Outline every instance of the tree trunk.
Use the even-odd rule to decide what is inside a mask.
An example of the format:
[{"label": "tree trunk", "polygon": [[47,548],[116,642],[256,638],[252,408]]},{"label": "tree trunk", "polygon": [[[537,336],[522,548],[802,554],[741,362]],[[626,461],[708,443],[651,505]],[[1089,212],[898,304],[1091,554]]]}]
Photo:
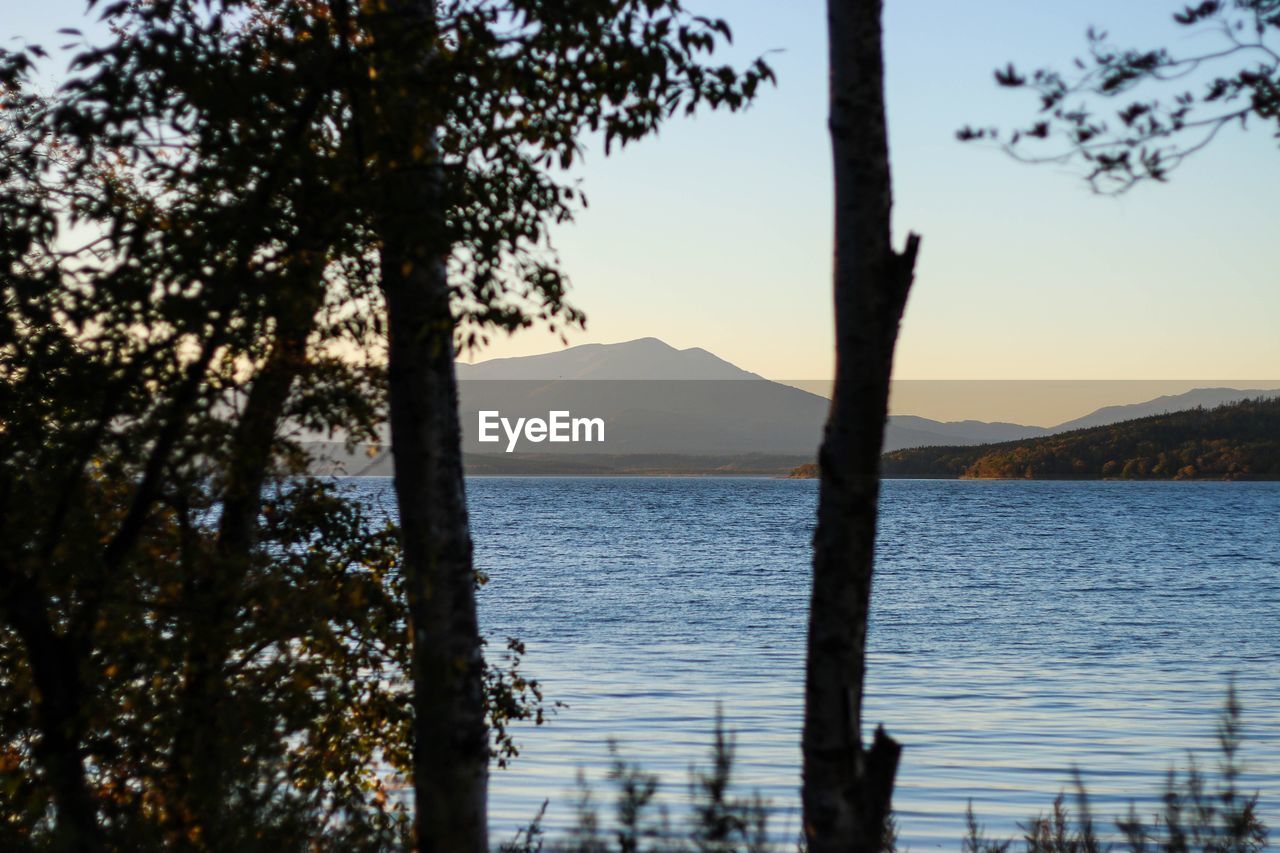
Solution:
[{"label": "tree trunk", "polygon": [[904,253],[894,252],[890,234],[891,190],[884,103],[880,0],[829,0],[830,120],[835,179],[835,260],[836,374],[833,398],[819,456],[821,476],[817,527],[814,538],[814,576],[809,627],[803,754],[804,827],[811,852],[881,850],[901,747],[879,728],[869,750],[862,742],[862,716],[866,641],[875,543],[879,471],[894,346],[912,278],[919,238],[910,234]]},{"label": "tree trunk", "polygon": [[230,451],[218,527],[216,558],[201,566],[201,572],[188,579],[185,600],[190,619],[179,732],[174,745],[173,766],[185,808],[179,816],[182,841],[177,846],[215,847],[226,829],[230,761],[235,761],[239,750],[224,747],[235,743],[243,723],[236,715],[227,681],[226,667],[234,650],[235,622],[240,593],[255,556],[264,485],[271,466],[273,449],[293,384],[307,363],[307,343],[324,297],[324,253],[303,250],[296,253],[297,280],[280,286],[283,292],[272,313],[276,321],[276,337],[267,360],[250,387]]},{"label": "tree trunk", "polygon": [[81,853],[94,853],[104,848],[97,807],[86,777],[82,754],[84,722],[82,666],[85,660],[75,654],[74,645],[56,632],[48,617],[47,602],[34,583],[7,566],[0,566],[0,600],[9,623],[25,644],[34,684],[38,692],[36,708],[40,737],[35,749],[35,756],[44,770],[56,811],[52,846],[54,850]]},{"label": "tree trunk", "polygon": [[427,94],[436,38],[433,0],[387,0],[370,22],[375,44],[374,92],[379,188],[376,198],[381,277],[387,312],[390,427],[411,631],[414,696],[413,760],[418,853],[487,851],[486,803],[489,745],[484,716],[483,662],[475,604],[475,579],[465,497],[454,359],[454,326],[445,264],[450,249],[445,230],[444,176],[435,139],[438,118]]},{"label": "tree trunk", "polygon": [[[475,579],[465,500],[452,345],[452,322],[442,272],[437,265],[408,276],[384,275],[390,335],[389,370],[391,436],[413,647],[415,808],[419,851],[486,851],[486,802],[488,739],[483,713],[482,660],[474,594]],[[387,239],[381,252],[384,270],[398,265],[413,250]]]}]

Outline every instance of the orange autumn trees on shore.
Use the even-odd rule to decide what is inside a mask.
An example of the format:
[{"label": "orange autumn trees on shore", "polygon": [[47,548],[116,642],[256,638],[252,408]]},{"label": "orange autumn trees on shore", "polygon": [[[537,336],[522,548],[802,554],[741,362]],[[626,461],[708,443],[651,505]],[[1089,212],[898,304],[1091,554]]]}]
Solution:
[{"label": "orange autumn trees on shore", "polygon": [[1223,480],[1280,479],[1280,399],[1243,401],[1208,410],[1192,409],[1034,439],[971,447],[932,447],[900,450],[884,455],[884,474],[897,477],[1049,479],[1210,479]]}]

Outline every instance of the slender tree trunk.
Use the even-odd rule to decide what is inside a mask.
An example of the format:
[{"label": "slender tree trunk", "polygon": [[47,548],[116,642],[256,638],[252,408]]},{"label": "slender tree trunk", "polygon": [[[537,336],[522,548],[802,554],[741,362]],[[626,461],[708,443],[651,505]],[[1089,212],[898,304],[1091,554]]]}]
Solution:
[{"label": "slender tree trunk", "polygon": [[385,0],[382,13],[370,17],[375,47],[374,90],[379,162],[376,220],[381,243],[380,267],[388,321],[388,365],[391,438],[411,627],[415,717],[412,747],[418,853],[487,851],[486,803],[489,745],[484,716],[483,663],[474,596],[475,580],[465,496],[454,359],[454,326],[447,279],[444,178],[435,138],[438,121],[429,94],[436,33],[434,0]]},{"label": "slender tree trunk", "polygon": [[486,794],[489,752],[483,711],[482,660],[475,604],[472,553],[465,499],[453,359],[452,320],[439,265],[424,266],[422,272],[403,277],[384,273],[416,252],[385,238],[382,256],[390,335],[389,372],[391,437],[403,550],[403,569],[408,591],[412,634],[415,723],[413,760],[418,851],[486,851]]},{"label": "slender tree trunk", "polygon": [[894,346],[912,278],[919,238],[910,234],[904,253],[894,252],[890,234],[891,190],[884,103],[880,0],[829,0],[830,121],[835,177],[835,250],[836,382],[819,458],[821,473],[817,529],[814,538],[814,577],[809,628],[803,755],[803,798],[805,829],[810,851],[877,851],[882,844],[901,747],[878,728],[869,750],[862,741],[862,716],[866,641],[875,543],[879,471]]},{"label": "slender tree trunk", "polygon": [[227,475],[219,521],[216,556],[187,584],[186,603],[192,618],[184,678],[181,725],[174,747],[173,764],[187,812],[182,818],[180,845],[214,846],[224,834],[227,801],[228,765],[236,753],[225,754],[221,745],[235,741],[240,725],[230,699],[226,669],[234,647],[236,609],[242,586],[255,555],[263,489],[271,463],[273,448],[294,381],[306,365],[306,348],[323,296],[324,257],[321,252],[303,251],[296,255],[297,279],[282,296],[274,312],[277,335],[267,360],[251,385],[229,454]]},{"label": "slender tree trunk", "polygon": [[82,667],[85,660],[75,654],[73,643],[57,633],[47,617],[47,602],[33,583],[5,566],[0,568],[0,596],[7,619],[26,646],[34,684],[39,694],[36,707],[40,738],[34,753],[45,772],[55,807],[54,850],[93,853],[104,849],[97,808],[86,777],[82,756],[84,721]]}]

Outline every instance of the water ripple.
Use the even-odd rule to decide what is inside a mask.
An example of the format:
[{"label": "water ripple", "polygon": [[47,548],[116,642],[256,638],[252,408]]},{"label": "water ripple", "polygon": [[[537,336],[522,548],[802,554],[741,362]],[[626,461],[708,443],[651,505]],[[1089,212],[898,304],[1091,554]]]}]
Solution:
[{"label": "water ripple", "polygon": [[[1119,815],[1135,798],[1141,810],[1154,811],[1168,768],[1194,750],[1208,767],[1225,686],[1233,677],[1246,714],[1246,786],[1260,790],[1264,818],[1280,825],[1280,523],[1280,484],[956,482],[892,481],[885,484],[871,633],[867,721],[882,722],[905,746],[895,802],[903,841],[911,848],[956,848],[968,800],[992,833],[1014,834],[1018,823],[1046,810],[1079,766],[1099,816]],[[704,760],[718,702],[738,737],[738,781],[770,798],[775,830],[792,838],[797,831],[800,727],[814,483],[801,481],[661,479],[470,480],[468,484],[478,563],[491,577],[480,598],[482,624],[491,637],[519,636],[528,643],[527,671],[543,682],[548,698],[568,703],[547,726],[518,733],[525,751],[511,769],[493,775],[491,808],[496,837],[506,837],[550,797],[549,826],[568,826],[578,770],[600,783],[610,763],[606,740],[616,737],[625,756],[662,775],[664,801],[679,816],[691,763]],[[361,480],[353,485],[388,503],[386,480]]]}]

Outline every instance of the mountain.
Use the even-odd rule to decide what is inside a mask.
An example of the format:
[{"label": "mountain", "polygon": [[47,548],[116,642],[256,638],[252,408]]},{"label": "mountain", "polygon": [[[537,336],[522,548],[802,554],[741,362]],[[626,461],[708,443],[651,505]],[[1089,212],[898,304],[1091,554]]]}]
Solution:
[{"label": "mountain", "polygon": [[1232,402],[1212,409],[1198,408],[1166,413],[1032,439],[979,446],[926,447],[889,452],[881,459],[884,476],[957,479],[1280,479],[1280,397]]},{"label": "mountain", "polygon": [[973,420],[941,422],[915,416],[893,415],[889,417],[885,446],[886,451],[908,448],[934,446],[969,446],[1005,442],[1047,436],[1085,428],[1108,425],[1147,416],[1188,410],[1200,407],[1211,408],[1248,399],[1260,399],[1280,396],[1280,390],[1242,389],[1216,387],[1196,389],[1180,394],[1163,396],[1143,402],[1103,407],[1081,417],[1050,427],[1041,427],[999,422],[986,422]]},{"label": "mountain", "polygon": [[[468,470],[474,473],[627,473],[668,471],[686,473],[779,475],[814,456],[830,401],[806,391],[764,379],[699,348],[677,349],[653,337],[615,344],[589,344],[540,355],[458,365],[460,421]],[[481,412],[494,413],[514,429],[521,419],[549,420],[551,412],[568,412],[573,418],[598,419],[603,424],[604,442],[533,442],[526,433],[515,442],[515,453],[506,452],[510,438],[504,426],[488,431],[498,441],[481,441]],[[348,453],[339,442],[316,440],[309,445],[318,470],[368,475],[389,474],[390,464],[384,447]]]},{"label": "mountain", "polygon": [[552,443],[519,440],[515,446],[518,452],[546,454],[705,454],[752,453],[813,455],[818,444],[829,401],[798,389],[765,380],[673,379],[636,379],[612,381],[588,380],[462,380],[458,391],[464,453],[502,453],[508,445],[507,429],[496,426],[489,435],[503,440],[482,443],[479,432],[481,412],[490,412],[514,426],[521,419],[549,419],[551,412],[565,412],[572,418],[598,419],[603,425],[604,441]]},{"label": "mountain", "polygon": [[519,443],[520,453],[557,456],[639,454],[788,454],[808,457],[816,450],[828,405],[826,398],[764,379],[699,348],[677,349],[653,337],[615,344],[589,344],[529,357],[496,359],[458,367],[464,452],[473,455],[501,453],[506,444],[479,442],[479,412],[494,411],[514,424],[518,418],[546,418],[551,411],[571,412],[573,417],[601,418],[606,441],[598,443]]},{"label": "mountain", "polygon": [[[830,403],[824,397],[768,380],[736,366],[701,348],[677,349],[653,337],[621,343],[580,345],[551,353],[458,365],[464,427],[475,422],[479,409],[497,409],[518,416],[538,416],[552,409],[598,413],[605,418],[610,447],[594,450],[613,453],[814,453]],[[977,421],[943,422],[915,416],[891,416],[887,424],[885,449],[938,444],[972,444],[1045,434],[1045,429],[1005,423],[988,424]],[[629,380],[612,389],[580,380]],[[468,436],[464,445],[469,453],[488,451]],[[562,453],[593,452],[589,447],[559,448]]]},{"label": "mountain", "polygon": [[[476,422],[479,410],[498,410],[516,417],[539,417],[554,409],[598,415],[606,421],[607,447],[570,446],[538,448],[553,453],[761,453],[812,454],[818,445],[829,405],[827,398],[747,372],[701,348],[676,349],[653,337],[623,343],[582,345],[543,355],[497,359],[459,367],[464,429]],[[885,449],[938,444],[972,444],[1045,434],[1045,429],[1004,423],[988,424],[976,421],[944,422],[913,416],[892,416],[887,423]],[[493,449],[481,446],[469,432],[463,442],[469,454]],[[580,380],[626,380],[615,385]]]},{"label": "mountain", "polygon": [[[521,470],[591,470],[607,464],[624,471],[632,469],[618,461],[622,456],[705,456],[706,466],[690,463],[691,469],[727,471],[722,456],[763,454],[774,460],[796,457],[795,465],[813,459],[830,404],[826,397],[762,378],[699,348],[677,349],[653,337],[612,344],[587,344],[533,356],[495,359],[457,366],[463,443],[472,470],[493,473],[513,468],[515,457],[524,457]],[[1076,427],[1110,423],[1141,415],[1268,393],[1212,388],[1127,406],[1111,406],[1053,428],[971,420],[947,422],[909,415],[892,415],[887,421],[884,448],[887,452],[908,448],[972,446],[1043,437]],[[602,443],[517,443],[515,453],[506,453],[506,440],[498,429],[498,442],[479,442],[479,423],[481,411],[499,412],[513,424],[519,419],[545,419],[552,411],[571,412],[574,417],[600,418],[607,440]],[[384,444],[348,454],[340,444],[316,435],[310,445],[319,469],[371,474],[390,472]],[[675,465],[669,461],[645,463],[647,471]]]},{"label": "mountain", "polygon": [[895,449],[941,443],[958,445],[990,443],[1046,435],[1053,431],[1047,428],[1002,422],[986,422],[974,420],[943,422],[911,415],[891,415],[888,420],[887,429],[886,449]]},{"label": "mountain", "polygon": [[458,363],[457,370],[459,380],[760,380],[760,376],[741,369],[701,348],[677,349],[655,338],[650,337],[616,344],[585,344],[539,355],[493,359],[473,364]]},{"label": "mountain", "polygon": [[1062,423],[1049,431],[1055,433],[1110,424],[1149,416],[1186,410],[1200,407],[1211,408],[1248,399],[1263,399],[1280,395],[1280,390],[1244,390],[1220,387],[1195,389],[1181,394],[1163,396],[1141,403],[1103,407],[1085,416]]}]

